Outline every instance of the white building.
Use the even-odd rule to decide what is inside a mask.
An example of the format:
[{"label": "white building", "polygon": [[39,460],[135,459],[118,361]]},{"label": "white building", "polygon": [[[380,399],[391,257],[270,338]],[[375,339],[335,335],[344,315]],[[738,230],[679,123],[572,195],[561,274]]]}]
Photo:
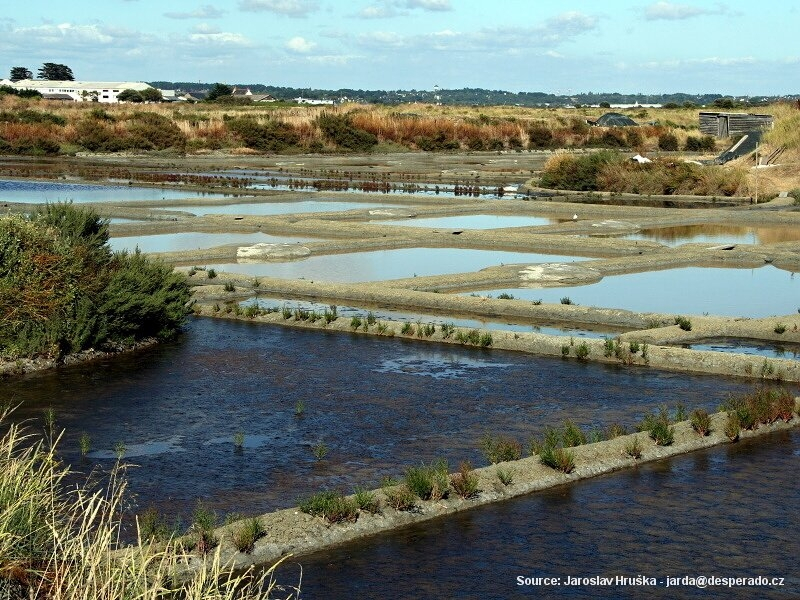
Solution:
[{"label": "white building", "polygon": [[20,90],[25,89],[35,90],[41,93],[44,98],[63,99],[67,96],[76,101],[95,101],[103,103],[116,103],[118,94],[127,89],[131,89],[140,92],[152,87],[144,82],[104,82],[33,80],[29,79],[13,82],[10,86]]},{"label": "white building", "polygon": [[294,102],[299,104],[320,105],[333,105],[335,101],[329,100],[311,99],[302,97],[294,98]]}]

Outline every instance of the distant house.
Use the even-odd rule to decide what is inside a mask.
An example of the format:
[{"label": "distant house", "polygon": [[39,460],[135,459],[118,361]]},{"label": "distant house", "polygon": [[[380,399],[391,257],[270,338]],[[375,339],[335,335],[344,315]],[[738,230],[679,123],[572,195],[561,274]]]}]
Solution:
[{"label": "distant house", "polygon": [[298,97],[292,100],[298,104],[321,105],[333,105],[335,101],[331,100],[310,99],[308,98]]},{"label": "distant house", "polygon": [[268,94],[254,94],[249,98],[254,102],[277,102],[276,98],[275,98]]},{"label": "distant house", "polygon": [[240,88],[234,87],[231,93],[232,96],[239,97],[249,97],[253,96],[252,91],[248,88]]},{"label": "distant house", "polygon": [[25,89],[38,91],[46,98],[65,100],[67,96],[73,101],[79,102],[86,101],[93,101],[103,103],[116,103],[118,94],[127,89],[131,89],[140,92],[152,87],[144,82],[118,82],[65,81],[33,80],[28,79],[15,82],[10,85],[16,89],[21,90]]},{"label": "distant house", "polygon": [[722,138],[737,135],[742,135],[746,133],[771,128],[773,124],[773,119],[771,115],[747,113],[701,112],[699,112],[699,126],[701,133]]}]

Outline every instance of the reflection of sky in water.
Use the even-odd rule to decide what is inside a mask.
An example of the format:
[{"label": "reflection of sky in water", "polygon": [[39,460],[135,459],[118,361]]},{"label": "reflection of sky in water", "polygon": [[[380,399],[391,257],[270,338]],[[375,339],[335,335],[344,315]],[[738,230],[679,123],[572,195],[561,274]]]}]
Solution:
[{"label": "reflection of sky in water", "polygon": [[448,248],[411,248],[405,249],[313,256],[304,260],[289,262],[241,263],[218,264],[214,267],[220,271],[257,276],[342,282],[354,282],[383,280],[476,271],[491,266],[518,263],[567,262],[586,260],[585,258],[529,253]]},{"label": "reflection of sky in water", "polygon": [[422,350],[382,360],[380,364],[373,369],[377,373],[393,373],[431,377],[435,379],[467,379],[474,370],[492,368],[507,368],[513,365],[473,358],[445,351],[426,351]]},{"label": "reflection of sky in water", "polygon": [[687,243],[731,244],[762,244],[800,240],[800,227],[776,226],[742,227],[712,224],[694,225],[644,229],[637,233],[624,236],[620,239],[657,241],[666,245],[675,246]]},{"label": "reflection of sky in water", "polygon": [[800,356],[800,344],[791,344],[782,345],[778,343],[760,342],[753,340],[727,338],[722,339],[714,339],[686,345],[686,347],[696,350],[703,350],[744,354],[774,358],[798,359]]},{"label": "reflection of sky in water", "polygon": [[[185,449],[181,447],[184,437],[180,435],[176,435],[164,440],[130,444],[123,444],[124,448],[122,450],[123,458],[132,458],[157,455],[174,452],[183,452]],[[105,459],[117,458],[118,454],[114,449],[103,449],[90,452],[86,455],[90,458]]]},{"label": "reflection of sky in water", "polygon": [[286,202],[240,203],[236,204],[213,206],[174,206],[173,209],[189,212],[199,216],[210,214],[272,215],[300,213],[309,213],[354,210],[380,209],[393,210],[380,204],[357,202],[323,201],[308,200],[309,201]]},{"label": "reflection of sky in water", "polygon": [[507,293],[513,294],[517,298],[542,301],[546,303],[559,303],[562,297],[569,297],[573,303],[581,305],[625,309],[640,312],[656,312],[682,314],[757,317],[793,314],[800,308],[800,277],[768,265],[757,269],[713,268],[693,267],[604,277],[600,282],[583,286],[533,289],[525,288],[486,290],[480,295]]},{"label": "reflection of sky in water", "polygon": [[398,220],[386,220],[374,223],[399,226],[442,228],[485,229],[549,225],[560,221],[556,219],[534,216],[509,216],[487,215],[460,215],[456,216],[422,218],[413,218]]},{"label": "reflection of sky in water", "polygon": [[283,236],[275,236],[260,232],[247,234],[239,233],[217,233],[186,232],[179,233],[110,238],[109,244],[113,250],[127,250],[132,251],[138,246],[142,252],[164,252],[201,249],[230,244],[249,245],[260,243],[300,243],[304,241],[309,241],[309,238],[303,238]]},{"label": "reflection of sky in water", "polygon": [[[498,330],[521,332],[532,332],[550,335],[570,336],[590,338],[599,338],[616,335],[617,332],[593,331],[567,327],[513,323],[509,323],[502,321],[484,321],[476,319],[444,317],[443,316],[412,312],[405,312],[382,309],[367,309],[344,306],[337,306],[337,312],[342,317],[350,318],[354,316],[366,317],[367,312],[371,311],[377,320],[385,320],[415,323],[419,321],[424,324],[432,323],[438,325],[445,323],[451,323],[458,327],[475,329]],[[252,298],[241,303],[244,307],[256,301],[261,308],[281,309],[285,306],[292,311],[296,308],[311,311],[315,311],[321,315],[328,308],[328,304],[306,301],[273,299],[269,298]]]},{"label": "reflection of sky in water", "polygon": [[23,181],[0,180],[0,202],[42,203],[64,202],[71,201],[76,203],[95,202],[106,202],[144,200],[172,200],[188,198],[211,197],[225,197],[230,196],[225,194],[211,194],[170,189],[120,186],[87,185],[83,184]]}]

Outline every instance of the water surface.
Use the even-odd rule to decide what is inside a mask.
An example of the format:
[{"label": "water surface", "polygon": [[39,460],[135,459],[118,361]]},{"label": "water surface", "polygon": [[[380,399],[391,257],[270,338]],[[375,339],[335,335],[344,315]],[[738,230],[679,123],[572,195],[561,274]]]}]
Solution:
[{"label": "water surface", "polygon": [[489,229],[513,227],[524,227],[548,225],[560,222],[560,219],[536,216],[514,216],[481,214],[479,215],[462,215],[441,217],[419,218],[411,218],[399,220],[387,220],[375,222],[379,224],[401,226],[458,229]]},{"label": "water surface", "polygon": [[757,269],[711,268],[692,267],[604,277],[601,281],[590,285],[549,288],[524,288],[487,290],[481,295],[507,293],[523,299],[540,300],[546,303],[559,303],[565,296],[578,305],[625,309],[638,312],[656,312],[695,315],[704,314],[754,318],[793,314],[800,310],[800,278],[793,273],[768,265]]},{"label": "water surface", "polygon": [[0,202],[39,203],[72,202],[78,203],[99,202],[170,200],[205,197],[229,197],[231,194],[213,194],[156,187],[142,187],[80,184],[75,183],[46,182],[11,180],[0,180]]},{"label": "water surface", "polygon": [[221,233],[184,232],[178,233],[113,237],[109,238],[109,246],[114,250],[127,250],[132,251],[137,247],[143,252],[168,252],[210,248],[223,245],[236,244],[242,246],[252,245],[258,243],[301,243],[310,241],[317,238],[302,238],[286,236],[275,236],[260,232],[247,234],[243,233]]},{"label": "water surface", "polygon": [[300,213],[309,213],[357,210],[372,210],[377,209],[390,210],[394,209],[379,204],[364,202],[356,202],[308,200],[292,202],[271,202],[241,203],[218,205],[174,206],[173,209],[189,212],[199,216],[210,214],[259,215],[278,215]]},{"label": "water surface", "polygon": [[692,225],[642,229],[639,233],[622,236],[622,239],[657,241],[670,246],[675,246],[687,243],[705,243],[718,245],[729,244],[767,244],[781,242],[800,241],[800,226],[776,226],[772,225],[752,226],[742,226],[711,224]]}]

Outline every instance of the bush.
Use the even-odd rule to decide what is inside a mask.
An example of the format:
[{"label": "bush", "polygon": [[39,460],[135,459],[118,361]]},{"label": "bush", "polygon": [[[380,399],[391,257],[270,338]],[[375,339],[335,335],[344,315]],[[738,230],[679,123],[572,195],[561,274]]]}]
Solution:
[{"label": "bush", "polygon": [[459,471],[450,477],[450,483],[456,493],[464,499],[469,499],[478,495],[479,478],[477,474],[473,471],[471,463],[467,461],[460,463]]},{"label": "bush", "polygon": [[647,431],[656,444],[662,446],[667,446],[672,444],[674,440],[674,427],[671,426],[669,417],[665,408],[662,407],[658,413],[647,415],[640,426],[640,430]]},{"label": "bush", "polygon": [[140,254],[112,254],[107,245],[108,224],[92,211],[63,204],[49,206],[42,212],[25,217],[0,217],[0,273],[4,274],[0,288],[0,314],[9,315],[0,331],[0,347],[7,358],[30,357],[44,355],[56,358],[92,347],[116,347],[149,337],[167,338],[177,332],[188,313],[189,289],[186,278],[165,265],[151,261]]},{"label": "bush", "polygon": [[198,502],[192,514],[192,525],[190,529],[194,541],[193,546],[196,551],[201,554],[206,554],[215,547],[220,542],[213,531],[216,526],[218,521],[216,512],[206,506],[202,502]]},{"label": "bush", "polygon": [[384,485],[383,490],[386,500],[387,505],[392,508],[399,511],[410,511],[415,509],[416,505],[416,495],[404,484],[398,485]]},{"label": "bush", "polygon": [[636,460],[641,458],[643,449],[640,441],[638,436],[635,436],[632,441],[626,444],[625,451],[627,455]]},{"label": "bush", "polygon": [[346,499],[341,493],[333,491],[324,491],[316,494],[305,500],[299,504],[299,508],[302,512],[323,518],[330,523],[351,522],[355,522],[358,517],[358,508],[353,500]]},{"label": "bush", "polygon": [[231,535],[231,541],[233,545],[239,552],[248,553],[252,552],[254,548],[255,542],[266,535],[266,531],[258,517],[253,517],[243,521],[236,527]]},{"label": "bush", "polygon": [[566,447],[574,447],[586,444],[587,442],[587,438],[584,432],[573,422],[571,420],[567,420],[564,425],[562,432],[563,445]]},{"label": "bush", "polygon": [[363,488],[358,487],[355,489],[354,500],[359,509],[368,512],[372,514],[376,514],[380,512],[380,502],[374,493]]},{"label": "bush", "polygon": [[690,422],[693,429],[695,431],[702,436],[707,436],[711,431],[709,414],[705,410],[697,409],[691,413]]},{"label": "bush", "polygon": [[265,124],[261,124],[253,117],[231,119],[226,122],[226,127],[244,146],[263,152],[278,152],[297,145],[300,140],[299,136],[291,125],[278,121],[270,120]]},{"label": "bush", "polygon": [[679,326],[681,330],[688,331],[692,331],[692,324],[690,319],[682,316],[675,317],[675,324]]},{"label": "bush", "polygon": [[410,491],[422,500],[438,500],[447,496],[449,488],[448,478],[449,476],[447,461],[443,459],[439,459],[428,465],[423,464],[418,467],[410,467],[405,470],[405,485]]},{"label": "bush", "polygon": [[602,151],[580,156],[562,155],[548,161],[543,172],[540,183],[542,187],[557,189],[564,189],[580,191],[596,191],[600,189],[598,178],[603,169],[609,165],[621,163],[624,159],[621,155],[611,151]]},{"label": "bush", "polygon": [[678,139],[674,134],[670,133],[662,133],[658,138],[658,146],[660,150],[665,151],[677,151],[679,148]]},{"label": "bush", "polygon": [[560,447],[545,447],[540,454],[540,459],[543,464],[557,470],[561,471],[566,474],[570,473],[575,469],[574,452]]},{"label": "bush", "polygon": [[519,460],[522,454],[522,448],[520,443],[516,440],[508,436],[493,436],[488,434],[481,439],[481,449],[485,457],[490,464],[495,464],[508,461]]},{"label": "bush", "polygon": [[587,342],[583,341],[575,349],[575,353],[576,357],[580,360],[586,360],[590,354],[590,350],[588,346]]},{"label": "bush", "polygon": [[354,151],[369,151],[378,143],[378,139],[374,135],[354,126],[349,115],[335,115],[331,113],[322,113],[315,122],[327,139],[342,148]]},{"label": "bush", "polygon": [[127,128],[129,140],[129,146],[133,148],[161,150],[172,148],[182,151],[186,148],[187,137],[174,122],[168,118],[153,112],[136,112],[132,117]]}]

